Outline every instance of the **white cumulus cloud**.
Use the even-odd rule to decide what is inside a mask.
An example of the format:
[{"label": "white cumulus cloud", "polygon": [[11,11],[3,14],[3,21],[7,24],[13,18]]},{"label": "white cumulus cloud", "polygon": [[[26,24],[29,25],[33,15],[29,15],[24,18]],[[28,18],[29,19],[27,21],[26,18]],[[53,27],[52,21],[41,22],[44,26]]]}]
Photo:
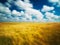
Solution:
[{"label": "white cumulus cloud", "polygon": [[[60,16],[55,15],[53,12],[52,13],[48,11],[52,11],[52,10],[54,11],[54,7],[50,7],[50,6],[45,5],[43,6],[42,10],[40,11],[40,10],[38,10],[33,8],[33,4],[30,3],[30,0],[24,0],[23,2],[22,0],[16,0],[15,2],[14,0],[8,0],[8,2],[6,2],[6,4],[7,6],[3,5],[2,3],[0,3],[0,21],[4,22],[4,21],[7,21],[8,22],[9,21],[10,22],[11,21],[11,22],[14,22],[15,21],[15,22],[19,22],[19,21],[28,21],[28,22],[33,22],[34,21],[34,22],[47,22],[47,21],[53,21],[54,22],[54,21],[60,21]],[[11,7],[11,4],[13,2],[15,6],[17,6],[18,9],[22,11],[18,11],[14,9],[13,11],[10,10],[9,7]],[[43,15],[43,13],[42,12],[45,12],[45,15]],[[43,17],[46,16],[46,19]],[[9,6],[7,7],[7,6]],[[41,12],[41,11],[43,11]]]},{"label": "white cumulus cloud", "polygon": [[3,13],[10,14],[11,12],[8,7],[7,7],[0,3],[0,12]]},{"label": "white cumulus cloud", "polygon": [[27,1],[24,2],[20,0],[17,0],[15,3],[15,5],[21,9],[32,8],[34,6],[30,3],[27,3]]},{"label": "white cumulus cloud", "polygon": [[53,5],[57,5],[55,6],[60,7],[60,0],[47,0],[51,3],[53,3]]},{"label": "white cumulus cloud", "polygon": [[60,16],[55,15],[54,13],[46,12],[45,14],[47,19],[50,21],[55,22],[53,21],[58,20],[59,23],[60,19]]},{"label": "white cumulus cloud", "polygon": [[[36,20],[41,21],[43,19],[43,15],[39,10],[33,9],[33,5],[31,4],[29,0],[23,0],[25,1],[17,0],[15,3],[16,6],[20,9],[26,10],[22,12],[25,13],[23,15],[25,19],[26,17],[26,20],[30,21],[28,20],[33,21],[32,15],[33,15],[37,18],[33,19]],[[14,12],[16,12],[15,10]],[[22,15],[22,14],[21,13],[21,15]]]},{"label": "white cumulus cloud", "polygon": [[21,16],[21,13],[15,10],[13,10],[12,13],[12,15],[17,16]]},{"label": "white cumulus cloud", "polygon": [[46,6],[48,5],[43,5],[42,12],[46,12],[49,11],[54,10],[54,7]]}]

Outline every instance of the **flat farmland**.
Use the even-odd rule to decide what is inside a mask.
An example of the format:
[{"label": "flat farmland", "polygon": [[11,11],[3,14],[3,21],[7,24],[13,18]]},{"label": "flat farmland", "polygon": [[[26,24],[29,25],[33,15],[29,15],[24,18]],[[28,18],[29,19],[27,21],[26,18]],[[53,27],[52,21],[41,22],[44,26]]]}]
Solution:
[{"label": "flat farmland", "polygon": [[27,22],[4,22],[6,23],[2,22],[0,24],[0,45],[60,45],[60,23],[56,23],[58,22],[54,23],[55,22],[50,23],[41,23]]}]

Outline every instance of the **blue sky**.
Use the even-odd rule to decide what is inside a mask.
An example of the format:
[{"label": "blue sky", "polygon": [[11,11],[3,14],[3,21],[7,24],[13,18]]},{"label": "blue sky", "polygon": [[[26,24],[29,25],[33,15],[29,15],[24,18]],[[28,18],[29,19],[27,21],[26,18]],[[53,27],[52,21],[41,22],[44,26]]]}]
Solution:
[{"label": "blue sky", "polygon": [[0,22],[60,22],[60,0],[0,0]]}]

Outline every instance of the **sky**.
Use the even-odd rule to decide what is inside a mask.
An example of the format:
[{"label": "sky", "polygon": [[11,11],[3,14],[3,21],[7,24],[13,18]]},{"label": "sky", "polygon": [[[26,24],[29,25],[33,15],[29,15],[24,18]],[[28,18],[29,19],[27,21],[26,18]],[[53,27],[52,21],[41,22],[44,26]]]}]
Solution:
[{"label": "sky", "polygon": [[60,0],[0,0],[0,22],[60,22]]}]

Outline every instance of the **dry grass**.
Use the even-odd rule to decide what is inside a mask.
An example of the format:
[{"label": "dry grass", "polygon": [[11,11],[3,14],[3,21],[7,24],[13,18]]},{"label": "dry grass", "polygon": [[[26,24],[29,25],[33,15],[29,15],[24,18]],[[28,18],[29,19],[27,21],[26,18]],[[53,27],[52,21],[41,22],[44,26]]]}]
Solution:
[{"label": "dry grass", "polygon": [[20,22],[22,23],[0,23],[0,45],[60,45],[60,23],[36,23],[32,22],[34,23],[28,23],[30,22],[26,23]]}]

